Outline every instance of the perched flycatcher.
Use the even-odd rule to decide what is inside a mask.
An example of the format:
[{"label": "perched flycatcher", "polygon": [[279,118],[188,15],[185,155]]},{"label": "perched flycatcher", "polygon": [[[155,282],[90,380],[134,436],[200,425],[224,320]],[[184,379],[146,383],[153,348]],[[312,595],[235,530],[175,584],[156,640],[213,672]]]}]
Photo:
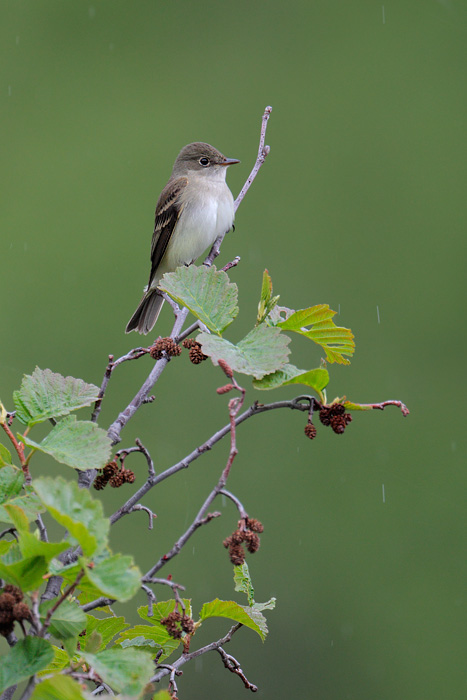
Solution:
[{"label": "perched flycatcher", "polygon": [[231,229],[234,221],[234,202],[232,194],[226,183],[227,166],[241,162],[239,160],[227,158],[215,148],[207,143],[195,142],[184,147],[176,158],[171,176],[157,202],[155,214],[155,225],[151,249],[151,268],[148,285],[138,307],[126,327],[126,333],[135,330],[143,334],[150,332],[158,317],[164,300],[158,291],[159,282],[165,273],[174,271],[177,267],[193,263],[218,237]]}]

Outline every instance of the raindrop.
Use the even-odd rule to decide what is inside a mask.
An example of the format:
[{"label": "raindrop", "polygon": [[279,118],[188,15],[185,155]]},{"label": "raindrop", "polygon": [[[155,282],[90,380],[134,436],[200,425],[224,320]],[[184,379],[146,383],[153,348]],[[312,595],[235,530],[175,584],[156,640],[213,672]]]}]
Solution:
[{"label": "raindrop", "polygon": [[382,6],[382,22],[384,26],[385,24],[385,8],[383,4]]},{"label": "raindrop", "polygon": [[380,324],[380,316],[379,307],[378,305],[376,306],[377,312],[377,316],[378,324]]},{"label": "raindrop", "polygon": [[16,45],[20,44],[19,43],[19,36],[16,36]]},{"label": "raindrop", "polygon": [[96,11],[95,7],[94,6],[90,6],[88,12],[89,16],[91,19],[95,17]]},{"label": "raindrop", "polygon": [[382,487],[382,498],[384,504],[385,502],[385,486],[383,482]]}]

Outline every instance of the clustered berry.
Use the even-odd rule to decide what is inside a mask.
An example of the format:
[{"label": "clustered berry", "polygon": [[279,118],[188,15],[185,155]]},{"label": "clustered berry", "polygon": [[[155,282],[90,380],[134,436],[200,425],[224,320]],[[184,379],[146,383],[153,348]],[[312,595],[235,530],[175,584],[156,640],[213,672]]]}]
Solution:
[{"label": "clustered berry", "polygon": [[159,337],[152,346],[149,350],[150,355],[154,360],[158,360],[164,356],[170,357],[179,356],[181,353],[181,348],[172,338],[168,337]]},{"label": "clustered berry", "polygon": [[346,413],[345,406],[341,403],[336,402],[329,405],[322,406],[319,416],[322,424],[326,426],[330,426],[336,434],[343,434],[347,425],[352,421],[352,417],[350,413]]},{"label": "clustered berry", "polygon": [[202,352],[200,343],[190,338],[183,340],[182,343],[183,347],[189,350],[189,357],[190,361],[194,364],[198,364],[209,358]]},{"label": "clustered berry", "polygon": [[224,547],[228,549],[230,561],[235,565],[242,565],[245,560],[245,552],[243,544],[249,552],[254,553],[259,549],[260,543],[260,539],[258,533],[262,533],[264,529],[263,525],[259,520],[252,518],[246,518],[240,520],[238,524],[238,528],[229,536],[223,541]]},{"label": "clustered berry", "polygon": [[96,490],[102,490],[109,483],[111,487],[116,488],[120,487],[124,483],[133,483],[135,480],[135,476],[134,472],[119,466],[118,462],[114,460],[105,465],[103,469],[100,470],[94,481],[93,485]]},{"label": "clustered berry", "polygon": [[183,632],[187,634],[193,634],[195,627],[193,619],[186,615],[182,615],[179,611],[173,611],[166,617],[161,619],[161,624],[165,626],[169,635],[176,639],[180,639]]},{"label": "clustered berry", "polygon": [[0,595],[0,634],[7,637],[13,630],[15,621],[21,622],[31,619],[31,612],[27,604],[23,602],[23,593],[19,588],[10,584],[4,586],[3,591]]}]

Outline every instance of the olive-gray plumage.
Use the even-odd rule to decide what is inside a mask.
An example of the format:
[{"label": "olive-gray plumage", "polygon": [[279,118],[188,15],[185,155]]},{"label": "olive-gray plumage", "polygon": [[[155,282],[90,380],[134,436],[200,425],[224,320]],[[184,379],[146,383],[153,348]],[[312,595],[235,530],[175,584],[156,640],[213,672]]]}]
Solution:
[{"label": "olive-gray plumage", "polygon": [[162,192],[156,205],[154,230],[151,248],[151,269],[148,284],[142,299],[126,328],[127,333],[133,330],[146,334],[152,329],[158,317],[164,300],[157,290],[160,280],[165,273],[174,271],[177,267],[193,263],[218,237],[231,229],[234,218],[234,204],[232,195],[225,181],[227,167],[240,161],[227,158],[215,148],[207,143],[196,142],[187,145],[180,152],[175,161],[170,179]]}]

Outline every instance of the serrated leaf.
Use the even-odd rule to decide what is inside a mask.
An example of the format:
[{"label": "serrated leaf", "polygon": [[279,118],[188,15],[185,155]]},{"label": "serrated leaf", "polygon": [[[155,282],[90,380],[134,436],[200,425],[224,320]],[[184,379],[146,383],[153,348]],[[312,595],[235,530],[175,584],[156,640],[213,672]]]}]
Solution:
[{"label": "serrated leaf", "polygon": [[56,646],[52,645],[54,656],[50,663],[38,673],[39,677],[60,671],[68,665],[70,660],[66,651]]},{"label": "serrated leaf", "polygon": [[80,489],[75,482],[67,482],[59,477],[54,479],[46,477],[41,477],[33,482],[34,489],[52,517],[67,529],[72,537],[81,545],[85,556],[90,556],[98,550],[102,550],[107,543],[107,538],[110,525],[109,520],[103,516],[103,508],[101,502],[92,498],[89,492],[85,489]]},{"label": "serrated leaf", "polygon": [[2,444],[0,442],[0,468],[5,466],[6,465],[11,465],[12,463],[12,459],[11,454],[7,448]]},{"label": "serrated leaf", "polygon": [[47,679],[37,685],[31,697],[31,700],[86,700],[89,696],[83,692],[79,683],[68,676],[56,674],[53,678]]},{"label": "serrated leaf", "polygon": [[245,593],[247,596],[249,606],[254,605],[254,588],[251,579],[248,566],[246,562],[241,565],[234,566],[234,575],[235,591]]},{"label": "serrated leaf", "polygon": [[217,271],[215,266],[208,267],[191,265],[177,268],[175,272],[165,274],[158,286],[167,293],[176,301],[186,307],[213,332],[220,335],[232,322],[238,314],[238,308],[237,304],[238,292],[237,285],[230,282],[228,275],[222,270]]},{"label": "serrated leaf", "polygon": [[[25,486],[26,494],[10,499],[8,503],[11,505],[19,507],[24,513],[28,519],[29,522],[36,520],[38,513],[44,512],[45,508],[35,493],[31,490],[29,486]],[[0,521],[10,523],[11,519],[4,505],[0,505]]]},{"label": "serrated leaf", "polygon": [[54,652],[50,643],[43,638],[29,636],[18,641],[3,658],[3,661],[0,667],[0,694],[9,686],[22,682],[50,664],[54,656]]},{"label": "serrated leaf", "polygon": [[336,312],[330,309],[326,303],[294,312],[286,320],[276,323],[283,330],[296,332],[309,338],[325,349],[327,361],[331,363],[350,364],[350,362],[344,355],[350,356],[354,353],[355,347],[354,337],[350,329],[336,326],[332,319]]},{"label": "serrated leaf", "polygon": [[[77,603],[69,600],[64,600],[52,615],[49,629],[50,633],[59,639],[63,640],[70,639],[79,635],[85,627],[86,623],[86,616]],[[41,604],[40,609],[40,616],[43,621],[47,612],[56,602],[54,599]]]},{"label": "serrated leaf", "polygon": [[93,403],[98,397],[99,390],[96,386],[70,376],[65,377],[48,369],[42,370],[36,367],[32,375],[25,375],[19,390],[14,392],[13,396],[16,408],[16,418],[26,425],[31,426],[49,419],[66,415],[75,410]]},{"label": "serrated leaf", "polygon": [[290,351],[287,347],[291,339],[275,328],[262,325],[256,327],[242,340],[236,346],[223,338],[203,333],[197,336],[197,341],[201,343],[203,353],[211,357],[212,361],[217,364],[219,359],[224,359],[234,371],[253,376],[258,379],[283,367],[286,363]]},{"label": "serrated leaf", "polygon": [[24,480],[24,476],[22,471],[12,466],[6,466],[0,469],[0,505],[8,501],[15,496],[20,493]]},{"label": "serrated leaf", "polygon": [[64,542],[58,543],[45,542],[41,540],[33,534],[25,531],[19,534],[19,547],[24,558],[25,557],[43,557],[46,561],[48,563],[59,554],[69,547],[68,543]]},{"label": "serrated leaf", "polygon": [[91,583],[104,595],[115,599],[121,602],[125,602],[131,599],[138,591],[141,585],[141,573],[138,567],[134,566],[132,557],[127,555],[116,554],[95,564],[92,568],[86,568],[86,576]]},{"label": "serrated leaf", "polygon": [[24,480],[24,476],[22,471],[12,466],[6,466],[0,469],[0,522],[12,523],[11,518],[4,506],[7,504],[21,508],[27,517],[29,521],[37,519],[37,513],[43,510],[42,505],[36,495],[31,490],[29,486],[25,487],[23,495],[19,495],[22,491]]},{"label": "serrated leaf", "polygon": [[319,368],[312,370],[301,370],[290,364],[286,364],[282,369],[275,372],[264,377],[260,380],[253,380],[253,385],[256,389],[263,390],[275,389],[281,386],[296,384],[303,384],[310,387],[319,393],[326,387],[329,381],[329,374],[325,368]]},{"label": "serrated leaf", "polygon": [[41,556],[27,557],[13,563],[6,563],[5,560],[17,551],[14,547],[11,547],[8,553],[2,557],[3,561],[0,562],[0,578],[4,578],[8,583],[12,583],[26,592],[37,589],[43,582],[43,578],[47,571],[48,566],[45,557]]},{"label": "serrated leaf", "polygon": [[83,653],[82,655],[85,660],[111,688],[125,694],[137,696],[149,681],[154,672],[154,665],[151,655],[144,651],[130,648],[123,649],[117,646],[95,654]]},{"label": "serrated leaf", "polygon": [[[85,634],[80,637],[81,647],[86,651],[96,651],[105,648],[115,636],[129,626],[124,617],[119,617],[97,618],[92,615],[86,614]],[[96,650],[88,649],[88,642],[91,636],[97,634],[100,639],[99,646]]]},{"label": "serrated leaf", "polygon": [[263,641],[267,633],[266,621],[260,612],[246,606],[242,606],[233,601],[224,601],[217,599],[203,605],[200,615],[200,619],[203,620],[213,617],[220,617],[229,619],[242,624],[257,632]]},{"label": "serrated leaf", "polygon": [[90,421],[78,421],[74,415],[64,418],[54,426],[50,433],[39,444],[27,437],[21,437],[22,441],[30,447],[50,455],[59,462],[79,470],[97,469],[101,468],[110,460],[111,442],[105,431]]}]

